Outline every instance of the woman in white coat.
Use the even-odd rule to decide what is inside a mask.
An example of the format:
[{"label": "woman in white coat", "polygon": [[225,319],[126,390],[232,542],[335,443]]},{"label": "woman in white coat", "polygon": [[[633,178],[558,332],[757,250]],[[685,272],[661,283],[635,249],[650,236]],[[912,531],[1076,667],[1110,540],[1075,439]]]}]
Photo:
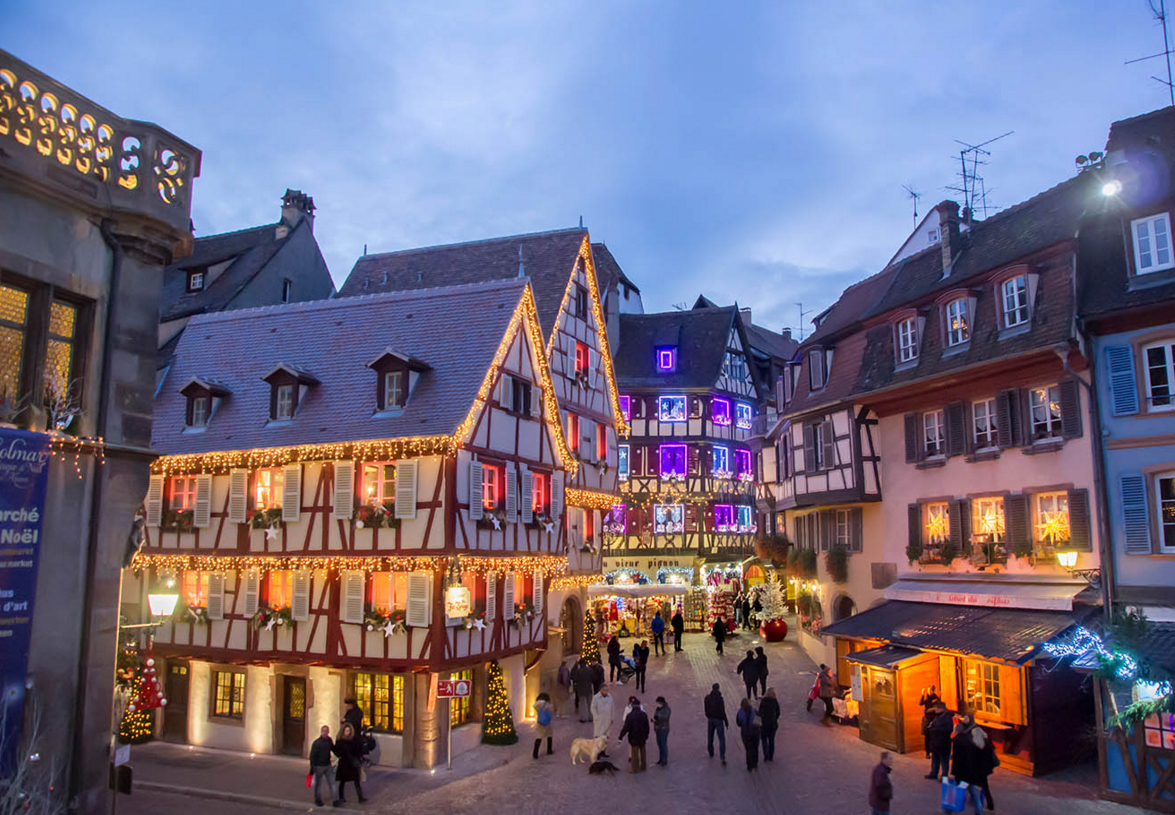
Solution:
[{"label": "woman in white coat", "polygon": [[602,737],[606,739],[614,718],[614,700],[609,691],[608,684],[603,684],[598,693],[593,696],[591,707],[591,711],[593,722],[593,737],[598,739]]}]

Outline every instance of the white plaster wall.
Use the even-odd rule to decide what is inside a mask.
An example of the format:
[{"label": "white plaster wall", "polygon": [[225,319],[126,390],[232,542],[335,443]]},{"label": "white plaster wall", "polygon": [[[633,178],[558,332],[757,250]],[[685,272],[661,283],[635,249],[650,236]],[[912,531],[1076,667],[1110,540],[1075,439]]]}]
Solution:
[{"label": "white plaster wall", "polygon": [[508,700],[512,714],[516,723],[525,718],[525,663],[523,654],[518,654],[500,659],[504,682],[508,696]]}]

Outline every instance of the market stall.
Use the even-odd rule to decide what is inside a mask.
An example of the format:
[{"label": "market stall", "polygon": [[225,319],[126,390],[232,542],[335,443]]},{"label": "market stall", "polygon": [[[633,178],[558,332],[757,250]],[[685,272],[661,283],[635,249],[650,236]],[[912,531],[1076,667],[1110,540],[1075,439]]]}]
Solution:
[{"label": "market stall", "polygon": [[603,614],[610,632],[621,637],[635,636],[650,637],[649,624],[657,611],[661,611],[667,629],[675,607],[684,603],[690,587],[682,584],[626,584],[614,585],[599,584],[588,587],[588,594],[595,609]]}]

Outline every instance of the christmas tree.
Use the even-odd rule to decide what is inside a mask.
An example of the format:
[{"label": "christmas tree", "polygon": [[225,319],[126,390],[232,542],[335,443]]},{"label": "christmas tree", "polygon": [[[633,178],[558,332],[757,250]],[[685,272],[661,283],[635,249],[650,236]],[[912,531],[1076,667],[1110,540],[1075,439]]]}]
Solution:
[{"label": "christmas tree", "polygon": [[482,742],[487,744],[506,745],[517,743],[518,737],[514,728],[513,717],[508,702],[508,697],[501,668],[497,660],[493,660],[489,664],[487,671],[487,691],[486,706],[482,730]]},{"label": "christmas tree", "polygon": [[733,617],[732,592],[727,591],[723,585],[709,587],[707,594],[707,627],[712,628],[715,621],[720,618],[729,624]]},{"label": "christmas tree", "polygon": [[759,596],[762,610],[759,616],[762,621],[768,621],[781,619],[787,614],[786,597],[783,584],[777,581],[771,581],[760,587]]},{"label": "christmas tree", "polygon": [[120,724],[119,739],[121,743],[141,744],[151,740],[153,733],[154,714],[150,712],[167,704],[162,694],[154,659],[149,656],[137,673],[132,692],[131,698]]},{"label": "christmas tree", "polygon": [[596,662],[600,662],[600,656],[599,645],[596,632],[596,624],[591,611],[586,612],[584,624],[581,653],[582,658],[590,664]]}]

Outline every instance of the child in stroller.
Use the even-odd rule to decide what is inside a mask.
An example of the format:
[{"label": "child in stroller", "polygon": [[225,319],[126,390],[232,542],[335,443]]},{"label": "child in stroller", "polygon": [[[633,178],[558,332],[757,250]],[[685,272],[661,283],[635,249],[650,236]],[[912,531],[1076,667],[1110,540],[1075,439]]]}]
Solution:
[{"label": "child in stroller", "polygon": [[636,672],[636,667],[635,660],[630,656],[624,655],[622,650],[620,657],[621,661],[618,677],[618,681],[622,684],[626,684],[628,680],[632,678]]}]

